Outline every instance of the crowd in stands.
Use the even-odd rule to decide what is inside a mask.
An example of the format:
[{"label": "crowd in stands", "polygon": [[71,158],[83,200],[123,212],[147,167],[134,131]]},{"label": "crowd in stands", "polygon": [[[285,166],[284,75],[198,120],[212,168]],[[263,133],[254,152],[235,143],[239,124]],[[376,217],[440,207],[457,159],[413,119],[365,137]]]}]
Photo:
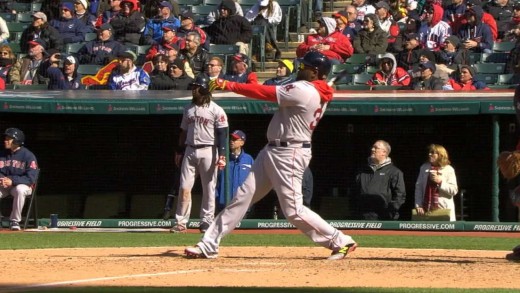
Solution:
[{"label": "crowd in stands", "polygon": [[[266,26],[265,51],[274,53],[274,60],[279,61],[277,73],[268,83],[279,84],[294,79],[294,68],[298,68],[299,60],[308,51],[320,51],[336,65],[352,63],[355,56],[364,55],[361,69],[351,74],[368,74],[372,76],[362,83],[372,86],[391,86],[402,89],[437,89],[456,90],[488,89],[495,79],[479,80],[482,76],[474,65],[485,54],[494,54],[495,44],[504,43],[514,44],[508,53],[497,53],[500,58],[487,58],[504,70],[495,74],[520,74],[520,4],[509,0],[497,0],[489,2],[478,0],[421,0],[387,1],[354,0],[343,9],[334,12],[331,17],[321,16],[322,2],[314,3],[317,28],[306,36],[295,51],[296,60],[281,60],[281,50],[277,43],[277,28],[284,16],[277,0],[259,0],[251,7],[242,7],[237,0],[224,0],[208,15],[202,18],[174,0],[156,1],[121,0],[73,0],[72,2],[43,1],[41,11],[31,12],[32,20],[17,39],[11,37],[5,20],[0,17],[0,43],[5,44],[0,49],[0,88],[15,85],[48,84],[50,89],[85,89],[77,68],[84,65],[106,66],[111,75],[100,83],[111,89],[188,89],[189,80],[203,73],[211,78],[219,77],[240,82],[257,83],[258,79],[251,66],[259,57],[259,46],[251,46],[252,26]],[[212,44],[236,45],[238,49],[233,56],[211,55],[209,49]],[[122,83],[111,83],[117,75],[134,77]],[[57,68],[65,82],[55,82]],[[20,52],[13,52],[11,44],[19,45]],[[3,6],[4,13],[17,13]],[[127,67],[121,60],[127,60]]]}]

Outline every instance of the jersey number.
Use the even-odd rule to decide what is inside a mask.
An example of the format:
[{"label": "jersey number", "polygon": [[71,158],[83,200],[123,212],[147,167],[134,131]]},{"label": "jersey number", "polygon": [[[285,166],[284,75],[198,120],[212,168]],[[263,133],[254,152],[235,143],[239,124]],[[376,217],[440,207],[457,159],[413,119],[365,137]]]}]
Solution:
[{"label": "jersey number", "polygon": [[310,129],[313,130],[316,128],[320,120],[323,116],[327,106],[327,103],[323,103],[321,107],[315,110],[314,115],[314,119],[310,124]]}]

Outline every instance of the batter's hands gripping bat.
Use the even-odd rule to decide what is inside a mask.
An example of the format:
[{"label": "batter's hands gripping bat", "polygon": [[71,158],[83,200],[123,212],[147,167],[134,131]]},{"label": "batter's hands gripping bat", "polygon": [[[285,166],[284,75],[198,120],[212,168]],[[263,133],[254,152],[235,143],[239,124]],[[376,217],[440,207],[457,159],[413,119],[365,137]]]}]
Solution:
[{"label": "batter's hands gripping bat", "polygon": [[223,90],[225,90],[228,81],[224,79],[220,78],[218,78],[209,81],[209,91],[212,92],[216,89]]},{"label": "batter's hands gripping bat", "polygon": [[327,84],[332,87],[334,85],[335,85],[344,79],[344,77],[348,76],[350,74],[346,69],[335,75],[335,76],[331,78]]}]

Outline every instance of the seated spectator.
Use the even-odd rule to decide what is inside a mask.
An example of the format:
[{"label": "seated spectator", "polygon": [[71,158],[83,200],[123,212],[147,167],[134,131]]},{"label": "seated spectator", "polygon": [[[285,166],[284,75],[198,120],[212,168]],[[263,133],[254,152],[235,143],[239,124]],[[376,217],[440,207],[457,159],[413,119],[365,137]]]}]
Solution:
[{"label": "seated spectator", "polygon": [[163,35],[161,41],[152,45],[148,51],[145,59],[148,61],[152,60],[155,55],[160,54],[167,54],[167,52],[173,48],[175,48],[177,53],[181,47],[184,47],[184,41],[176,35],[176,28],[171,24],[165,24],[162,29],[163,31]]},{"label": "seated spectator", "polygon": [[[188,33],[192,32],[196,32],[199,34],[201,41],[200,41],[204,48],[209,49],[209,39],[207,36],[206,32],[199,27],[194,24],[193,17],[191,10],[184,10],[180,15],[181,23],[181,27],[177,30],[176,34],[179,38],[184,39]],[[180,47],[183,48],[183,46]]]},{"label": "seated spectator", "polygon": [[163,54],[159,54],[153,57],[154,70],[150,74],[150,83],[149,90],[169,90],[174,89],[173,81],[168,71],[169,69],[170,63],[167,56]]},{"label": "seated spectator", "polygon": [[47,16],[41,12],[37,12],[32,15],[33,19],[32,23],[23,31],[20,42],[20,46],[22,53],[28,53],[30,48],[29,42],[36,39],[40,39],[42,40],[41,44],[45,45],[44,49],[49,50],[53,49],[57,51],[63,51],[63,41],[62,37],[58,31],[47,22]]},{"label": "seated spectator", "polygon": [[[209,13],[207,17],[202,21],[200,25],[202,26],[206,26],[211,25],[214,21],[220,17],[220,10],[218,6],[216,9]],[[244,16],[244,14],[241,6],[238,2],[237,0],[234,0],[236,11],[235,15],[236,14],[240,16]]]},{"label": "seated spectator", "polygon": [[442,90],[444,83],[441,79],[433,76],[436,70],[436,65],[430,61],[420,64],[419,67],[422,74],[418,77],[414,77],[411,82],[411,90]]},{"label": "seated spectator", "polygon": [[85,35],[87,32],[87,27],[78,19],[73,16],[74,9],[72,3],[68,2],[61,3],[61,15],[59,19],[54,19],[50,21],[50,25],[58,31],[62,38],[64,44],[73,43],[83,42],[85,39]]},{"label": "seated spectator", "polygon": [[219,57],[215,56],[210,58],[207,64],[206,63],[207,69],[206,74],[210,80],[216,79],[219,78],[224,78],[224,74],[223,69],[224,64],[223,60]]},{"label": "seated spectator", "polygon": [[78,52],[80,64],[86,64],[105,65],[109,63],[116,58],[125,50],[123,45],[118,42],[113,40],[113,31],[111,26],[107,23],[102,25],[98,30],[98,39],[86,43]]},{"label": "seated spectator", "polygon": [[379,70],[373,75],[372,79],[367,82],[367,84],[373,86],[377,85],[400,86],[408,86],[411,81],[411,77],[404,68],[398,67],[395,58],[393,54],[389,53],[385,53],[379,60]]},{"label": "seated spectator", "polygon": [[5,20],[1,17],[0,18],[0,44],[4,44],[8,43],[10,35],[10,33]]},{"label": "seated spectator", "polygon": [[[433,76],[438,78],[442,80],[445,83],[443,84],[447,83],[453,70],[448,67],[445,65],[437,61],[436,52],[431,51],[426,49],[423,49],[420,53],[420,64],[425,64],[423,63],[429,62],[433,63],[436,67],[435,71],[433,72]],[[413,77],[417,77],[421,75],[420,68],[419,71],[415,71],[413,75]]]},{"label": "seated spectator", "polygon": [[377,18],[374,14],[368,14],[363,21],[364,26],[355,37],[353,46],[354,48],[354,53],[361,54],[361,53],[368,54],[385,54],[388,44],[386,40],[386,34],[379,26]]},{"label": "seated spectator", "polygon": [[26,85],[33,84],[47,84],[48,80],[44,76],[44,75],[40,69],[40,66],[47,55],[44,48],[47,46],[43,40],[44,39],[38,39],[28,42],[29,48],[28,54],[21,59],[19,65],[20,67],[14,65],[11,69],[11,82],[14,84],[22,84]]},{"label": "seated spectator", "polygon": [[20,68],[20,64],[18,61],[16,56],[9,45],[3,44],[5,45],[0,45],[0,78],[4,80],[4,84],[11,84],[12,75],[13,73],[11,69],[14,67]]},{"label": "seated spectator", "polygon": [[139,9],[138,0],[122,0],[120,6],[121,4],[121,10],[110,22],[114,30],[114,39],[122,43],[128,42],[136,45],[140,45],[141,33],[143,32],[145,25],[145,20]]},{"label": "seated spectator", "polygon": [[102,12],[101,23],[98,21],[95,25],[100,26],[103,24],[110,23],[121,11],[121,0],[110,0],[110,9],[106,10]]},{"label": "seated spectator", "polygon": [[224,79],[235,82],[242,83],[258,83],[258,78],[256,73],[249,70],[248,66],[249,60],[246,54],[238,53],[232,57],[233,61],[232,62],[233,72],[229,74],[225,74]]},{"label": "seated spectator", "polygon": [[89,6],[89,1],[87,0],[76,0],[74,3],[74,8],[75,10],[74,17],[81,21],[84,25],[86,29],[86,32],[94,32],[95,30],[95,26],[97,19],[95,15],[90,13],[87,9]]},{"label": "seated spectator", "polygon": [[278,65],[276,73],[276,77],[269,79],[264,82],[264,85],[283,85],[291,83],[295,81],[296,81],[293,75],[292,74],[294,67],[293,63],[289,60],[286,59],[278,61]]},{"label": "seated spectator", "polygon": [[210,37],[211,44],[229,44],[227,45],[235,44],[239,46],[239,52],[245,55],[249,55],[249,43],[252,36],[251,25],[244,17],[237,15],[235,5],[233,0],[223,0],[219,7],[220,13],[220,17],[208,27],[206,31]]},{"label": "seated spectator", "polygon": [[306,40],[297,47],[296,54],[298,58],[302,58],[308,51],[318,51],[329,58],[332,64],[339,64],[344,63],[344,61],[352,55],[354,50],[348,38],[339,31],[336,30],[336,22],[333,18],[323,17],[318,21],[319,25],[318,32],[315,34],[307,36]]},{"label": "seated spectator", "polygon": [[180,27],[180,23],[179,19],[172,14],[173,9],[172,4],[168,1],[162,1],[159,5],[159,11],[157,15],[153,18],[148,20],[146,24],[143,36],[144,37],[143,44],[147,45],[151,45],[161,43],[163,37],[164,27],[174,31]]},{"label": "seated spectator", "polygon": [[[403,22],[404,24],[404,29],[400,30],[399,34],[396,38],[395,42],[387,49],[389,52],[398,53],[402,52],[405,48],[407,40],[407,36],[410,34],[418,34],[419,29],[421,25],[420,17],[417,12],[411,11]],[[419,36],[419,46],[422,47],[422,45]]]},{"label": "seated spectator", "polygon": [[402,68],[410,72],[417,68],[420,62],[420,54],[422,51],[420,44],[420,36],[416,33],[411,33],[405,36],[406,40],[404,46],[404,50],[397,54],[397,66]]},{"label": "seated spectator", "polygon": [[428,49],[432,51],[437,51],[441,49],[443,45],[445,39],[453,33],[449,24],[441,20],[443,15],[443,9],[440,5],[432,4],[434,5],[429,5],[425,8],[426,17],[419,30],[419,33],[422,47]]},{"label": "seated spectator", "polygon": [[369,1],[365,0],[352,0],[352,5],[356,7],[357,13],[357,19],[362,22],[364,21],[366,16],[370,14],[375,14],[376,11],[374,6]]},{"label": "seated spectator", "polygon": [[[161,0],[158,0],[154,1],[141,1],[139,2],[145,5],[141,5],[141,10],[145,19],[150,19],[156,16],[157,12],[161,7]],[[170,9],[172,15],[176,17],[177,16],[181,13],[181,10],[178,1],[174,0],[166,0],[171,4],[172,7],[171,11]]]},{"label": "seated spectator", "polygon": [[[510,38],[515,41],[515,47],[511,50],[510,55],[506,64],[506,67],[505,72],[508,73],[512,73],[519,74],[520,72],[520,23],[509,33],[515,36]],[[516,9],[515,12],[516,14]]]},{"label": "seated spectator", "polygon": [[507,29],[504,36],[503,41],[510,41],[515,42],[519,38],[515,34],[513,30],[517,28],[520,23],[520,3],[516,3],[513,7],[513,12],[511,20],[508,23]]},{"label": "seated spectator", "polygon": [[482,17],[483,11],[480,6],[475,6],[470,9],[466,11],[467,23],[462,26],[460,32],[459,30],[458,36],[462,41],[461,46],[472,52],[483,53],[491,53],[494,44],[492,36],[491,31],[488,25],[482,22]]},{"label": "seated spectator", "polygon": [[172,78],[173,82],[173,89],[180,90],[186,90],[190,89],[190,85],[193,81],[194,79],[189,76],[188,75],[185,71],[186,66],[188,63],[180,59],[176,59],[170,66],[169,69],[170,77]]},{"label": "seated spectator", "polygon": [[[276,50],[274,59],[277,60],[281,58],[281,52],[278,47],[276,37],[276,33],[275,29],[277,25],[281,23],[282,19],[282,10],[280,6],[277,1],[273,0],[258,0],[258,2],[246,13],[245,18],[253,25],[260,25],[266,27],[266,34],[265,38],[266,44],[266,51],[271,52],[274,50]],[[255,49],[252,54],[256,55]]]},{"label": "seated spectator", "polygon": [[460,39],[456,36],[452,35],[445,39],[444,46],[442,50],[436,53],[436,59],[439,63],[443,64],[452,71],[456,70],[460,65],[471,65],[469,57],[470,54],[468,50],[461,46]]},{"label": "seated spectator", "polygon": [[374,5],[376,9],[376,15],[378,19],[380,28],[387,33],[387,37],[388,47],[391,48],[394,43],[395,43],[396,39],[399,34],[399,27],[396,22],[393,18],[391,12],[390,5],[386,1],[382,0]]},{"label": "seated spectator", "polygon": [[150,78],[148,74],[143,69],[136,67],[134,63],[137,58],[136,54],[133,51],[129,50],[124,52],[118,56],[119,61],[119,65],[117,69],[111,73],[108,83],[109,89],[116,90],[147,90],[149,86],[150,82]]},{"label": "seated spectator", "polygon": [[42,71],[45,70],[46,71],[45,76],[49,79],[48,88],[50,90],[76,90],[81,89],[81,76],[79,76],[77,72],[78,62],[76,58],[72,55],[66,56],[59,53],[55,53],[48,58],[42,65]]},{"label": "seated spectator", "polygon": [[[483,6],[484,14],[489,14],[495,23],[495,31],[498,30],[498,36],[494,34],[494,41],[498,39],[502,39],[507,31],[508,24],[511,20],[513,15],[513,1],[505,0],[497,0],[488,2]],[[471,0],[468,2],[475,1],[479,1],[474,4],[477,5],[482,6],[482,5],[480,0]],[[481,20],[485,23],[489,25],[484,19],[484,16]]]},{"label": "seated spectator", "polygon": [[344,11],[340,11],[332,15],[336,20],[336,28],[346,36],[352,44],[354,42],[354,38],[362,28],[362,21],[357,20],[357,12],[356,8],[352,5],[347,5]]},{"label": "seated spectator", "polygon": [[185,47],[179,51],[179,54],[178,58],[184,59],[189,65],[193,72],[194,76],[196,76],[201,73],[205,72],[205,66],[209,58],[209,54],[207,50],[201,47],[201,40],[199,34],[196,32],[191,32],[186,35],[185,41]]},{"label": "seated spectator", "polygon": [[442,16],[442,20],[448,24],[452,29],[452,34],[458,34],[460,28],[465,22],[465,12],[467,7],[465,2],[469,0],[463,1],[465,0],[451,0],[451,4],[444,6],[444,11]]},{"label": "seated spectator", "polygon": [[[482,16],[482,22],[486,24],[490,27],[494,42],[498,39],[498,33],[497,22],[494,17],[494,16],[484,10]],[[482,4],[480,0],[466,0],[466,10],[467,10],[471,9],[474,5],[482,7]],[[464,24],[468,22],[464,19],[462,24]],[[510,14],[510,13],[505,11],[505,14]],[[504,37],[502,36],[499,38],[501,39]],[[454,34],[456,34],[455,31]]]},{"label": "seated spectator", "polygon": [[480,90],[490,90],[485,83],[481,81],[475,80],[476,73],[475,69],[468,65],[462,65],[459,70],[454,73],[455,74],[454,78],[450,78],[447,84],[442,89],[449,90],[461,90],[465,91]]}]

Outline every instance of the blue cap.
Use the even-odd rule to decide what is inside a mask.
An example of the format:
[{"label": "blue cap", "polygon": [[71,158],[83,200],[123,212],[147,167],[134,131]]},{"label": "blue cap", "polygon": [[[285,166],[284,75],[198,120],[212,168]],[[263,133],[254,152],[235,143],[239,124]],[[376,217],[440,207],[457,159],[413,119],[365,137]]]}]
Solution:
[{"label": "blue cap", "polygon": [[229,135],[235,139],[240,139],[244,141],[246,140],[246,135],[243,131],[239,130],[236,130],[234,131]]},{"label": "blue cap", "polygon": [[64,8],[72,12],[76,11],[74,9],[73,3],[69,2],[63,2],[60,6],[60,8]]}]

